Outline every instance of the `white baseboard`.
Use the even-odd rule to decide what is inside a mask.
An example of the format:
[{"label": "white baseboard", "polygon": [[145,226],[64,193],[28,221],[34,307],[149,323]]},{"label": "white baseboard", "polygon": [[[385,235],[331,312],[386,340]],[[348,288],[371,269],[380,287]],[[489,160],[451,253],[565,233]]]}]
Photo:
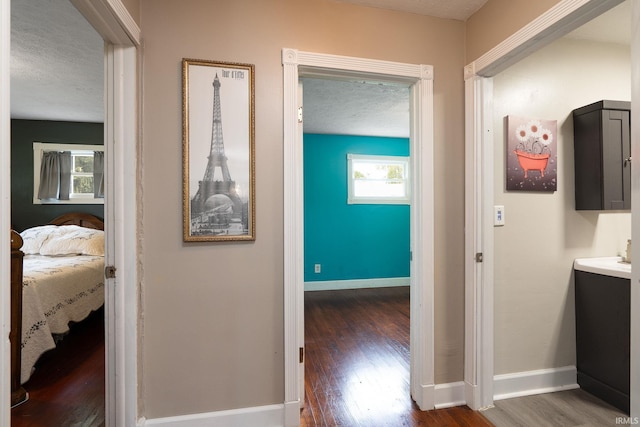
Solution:
[{"label": "white baseboard", "polygon": [[333,281],[322,281],[304,282],[304,291],[340,290],[353,289],[374,288],[387,287],[393,287],[410,286],[410,277],[401,277],[399,278],[388,278],[366,279],[343,280]]},{"label": "white baseboard", "polygon": [[244,427],[249,426],[280,427],[284,426],[284,411],[285,409],[283,404],[245,408],[197,414],[143,420],[138,425],[141,427],[151,426],[174,427]]},{"label": "white baseboard", "polygon": [[439,409],[465,405],[465,389],[464,382],[459,382],[430,385],[425,385],[417,388],[416,393],[413,397],[421,410],[426,410]]},{"label": "white baseboard", "polygon": [[575,366],[567,366],[565,367],[521,372],[494,376],[494,400],[499,400],[523,396],[532,395],[579,388],[577,381],[577,371]]},{"label": "white baseboard", "polygon": [[301,409],[301,405],[300,400],[284,402],[284,427],[300,427]]},{"label": "white baseboard", "polygon": [[480,405],[479,386],[466,382],[463,382],[464,390],[464,400],[467,406],[474,410],[479,410],[481,406]]},{"label": "white baseboard", "polygon": [[416,387],[412,387],[412,391],[411,394],[412,398],[416,403],[419,408],[424,411],[434,409],[435,395],[435,387],[432,383],[427,385],[419,385]]},{"label": "white baseboard", "polygon": [[435,409],[439,409],[465,405],[466,404],[465,395],[465,383],[461,381],[459,382],[440,384],[435,385]]},{"label": "white baseboard", "polygon": [[[285,425],[285,404],[263,406],[171,417],[141,420],[139,427],[155,426],[170,427],[238,427],[251,426],[280,427]],[[495,375],[494,380],[494,400],[498,400],[578,388],[576,366],[571,366],[557,368],[520,372],[511,374]],[[420,396],[413,396],[419,400],[418,405],[425,410],[434,408],[438,409],[459,406],[467,404],[465,392],[469,392],[468,388],[462,380],[458,382],[424,386],[417,390]],[[295,408],[294,412],[299,413],[299,404],[295,401],[291,408]]]}]

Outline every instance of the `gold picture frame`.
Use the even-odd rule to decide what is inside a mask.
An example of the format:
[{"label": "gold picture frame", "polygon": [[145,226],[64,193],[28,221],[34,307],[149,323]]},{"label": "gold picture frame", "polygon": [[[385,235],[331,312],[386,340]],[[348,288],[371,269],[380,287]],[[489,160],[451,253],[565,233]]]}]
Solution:
[{"label": "gold picture frame", "polygon": [[255,73],[253,64],[222,62],[184,58],[182,62],[183,82],[183,237],[185,242],[232,241],[255,240],[255,153],[254,142],[255,136],[254,89]]}]

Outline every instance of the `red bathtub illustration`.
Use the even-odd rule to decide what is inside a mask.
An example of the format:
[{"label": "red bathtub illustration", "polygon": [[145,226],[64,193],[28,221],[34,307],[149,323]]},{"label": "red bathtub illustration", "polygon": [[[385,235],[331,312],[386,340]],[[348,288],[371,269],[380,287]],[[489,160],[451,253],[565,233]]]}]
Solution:
[{"label": "red bathtub illustration", "polygon": [[528,178],[528,172],[531,170],[535,171],[539,171],[542,177],[544,177],[544,170],[546,169],[550,155],[550,153],[545,153],[537,154],[519,150],[515,149],[514,152],[516,155],[519,163],[521,167],[524,171],[524,179]]}]

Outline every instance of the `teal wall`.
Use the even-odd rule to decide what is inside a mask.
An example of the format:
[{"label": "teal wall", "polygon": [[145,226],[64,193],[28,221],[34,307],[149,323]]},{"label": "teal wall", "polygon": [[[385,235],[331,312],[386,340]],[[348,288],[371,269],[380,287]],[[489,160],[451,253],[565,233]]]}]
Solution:
[{"label": "teal wall", "polygon": [[33,204],[33,142],[45,142],[71,144],[82,144],[103,145],[103,123],[91,123],[27,120],[21,120],[13,119],[11,124],[11,224],[17,231],[21,231],[31,226],[45,224],[52,219],[67,212],[87,212],[103,218],[104,206],[100,204],[89,205],[75,204]]},{"label": "teal wall", "polygon": [[[347,204],[347,153],[378,155],[409,156],[409,140],[405,138],[390,138],[334,135],[304,134],[304,249],[305,253],[304,274],[305,282],[363,279],[409,277],[410,235],[410,205],[391,205]],[[321,273],[314,273],[314,264],[321,264]]]}]

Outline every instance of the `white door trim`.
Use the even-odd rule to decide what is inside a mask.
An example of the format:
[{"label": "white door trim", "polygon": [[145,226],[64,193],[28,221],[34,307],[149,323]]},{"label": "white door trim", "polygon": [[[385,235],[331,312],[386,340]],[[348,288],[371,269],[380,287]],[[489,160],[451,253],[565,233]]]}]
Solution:
[{"label": "white door trim", "polygon": [[[465,80],[465,112],[466,117],[465,154],[465,323],[465,368],[464,372],[465,394],[467,405],[474,410],[489,407],[493,404],[493,236],[491,222],[493,215],[485,210],[491,206],[483,201],[493,201],[493,164],[492,79],[472,76]],[[490,177],[483,176],[485,169]],[[482,256],[481,260],[475,257]]]},{"label": "white door trim", "polygon": [[[493,175],[493,141],[491,137],[493,114],[493,95],[489,79],[518,61],[620,3],[623,0],[563,0],[482,56],[465,67],[465,109],[466,181],[465,185],[466,215],[465,225],[472,228],[468,230],[465,239],[466,278],[465,283],[465,381],[467,404],[473,409],[489,406],[493,401],[493,363],[494,359],[493,324],[493,262],[494,258],[492,217],[494,180]],[[484,261],[480,272],[471,264],[477,252],[483,252]],[[475,197],[476,191],[484,192],[477,203]],[[640,354],[632,352],[632,359]],[[635,307],[640,308],[640,300]],[[632,403],[634,393],[632,388]]]},{"label": "white door trim", "polygon": [[106,319],[106,404],[107,426],[135,425],[137,419],[138,379],[137,369],[138,293],[138,214],[137,185],[130,184],[137,181],[137,156],[138,126],[137,115],[138,107],[136,94],[137,82],[136,66],[137,54],[136,48],[119,45],[106,45],[106,90],[105,145],[109,142],[106,163],[112,176],[107,181],[105,196],[105,228],[108,238],[105,262],[117,267],[117,278],[106,281],[105,305]]},{"label": "white door trim", "polygon": [[105,228],[107,237],[105,262],[117,267],[117,279],[105,280],[106,346],[105,399],[106,425],[112,427],[124,425],[133,426],[137,424],[138,414],[138,373],[137,368],[138,294],[138,204],[137,185],[130,184],[138,182],[139,100],[139,86],[138,51],[141,41],[140,30],[120,0],[71,0],[76,7],[105,40],[105,120],[104,127],[106,164],[108,168],[105,202]]},{"label": "white door trim", "polygon": [[5,402],[3,408],[0,412],[0,425],[9,426],[11,412],[8,407],[10,403],[10,363],[11,359],[9,338],[10,330],[11,295],[10,290],[10,252],[11,204],[11,187],[10,180],[11,162],[10,150],[11,134],[10,109],[10,1],[1,1],[0,6],[0,213],[0,273],[0,307],[2,330],[2,335],[0,341],[0,402]]},{"label": "white door trim", "polygon": [[[640,311],[640,269],[635,267],[632,271],[631,284],[631,303],[630,372],[630,414],[632,421],[640,418],[640,362]],[[631,100],[634,107],[631,112],[631,152],[640,158],[640,111],[639,107],[640,101],[640,4],[634,0],[632,7],[631,73],[632,79],[631,83],[632,95]],[[632,241],[640,242],[640,202],[640,167],[632,167],[632,200],[637,201],[632,206]],[[640,265],[636,257],[635,265]]]},{"label": "white door trim", "polygon": [[411,133],[411,151],[414,191],[411,210],[412,243],[411,284],[411,394],[422,410],[435,408],[434,388],[433,323],[434,254],[433,163],[433,67],[426,65],[416,65],[306,52],[284,48],[282,52],[284,87],[284,285],[285,426],[298,426],[300,421],[299,366],[299,349],[304,344],[304,333],[301,320],[304,316],[303,295],[304,290],[303,253],[303,152],[298,120],[298,82],[300,76],[356,77],[402,83],[412,86],[411,95],[412,126]]}]

